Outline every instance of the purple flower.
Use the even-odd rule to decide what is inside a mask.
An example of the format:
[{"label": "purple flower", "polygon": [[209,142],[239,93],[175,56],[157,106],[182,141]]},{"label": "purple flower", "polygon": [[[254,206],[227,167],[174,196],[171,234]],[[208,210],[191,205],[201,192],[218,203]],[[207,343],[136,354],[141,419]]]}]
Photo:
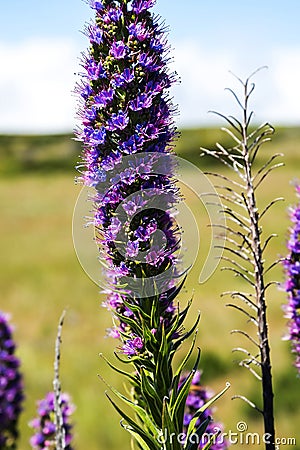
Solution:
[{"label": "purple flower", "polygon": [[95,106],[100,107],[98,108],[103,108],[107,106],[109,102],[113,101],[114,91],[113,89],[108,89],[110,90],[104,90],[94,97]]},{"label": "purple flower", "polygon": [[130,68],[126,68],[122,73],[123,74],[116,74],[114,75],[113,84],[117,87],[123,87],[125,83],[126,85],[134,80],[134,71],[129,69]]},{"label": "purple flower", "polygon": [[92,109],[87,109],[85,112],[85,116],[83,120],[83,124],[86,125],[90,125],[90,123],[94,121],[96,119],[97,115],[97,109],[94,107],[90,108]]},{"label": "purple flower", "polygon": [[155,5],[156,1],[157,0],[134,0],[132,4],[132,8],[135,13],[138,14],[139,14],[145,10],[149,9],[150,8]]},{"label": "purple flower", "polygon": [[[176,266],[179,247],[178,226],[170,212],[179,199],[173,180],[173,168],[171,163],[155,162],[153,155],[171,156],[172,139],[177,135],[174,123],[174,110],[168,90],[177,78],[169,73],[168,64],[169,58],[164,27],[160,25],[156,16],[148,11],[154,4],[153,0],[129,0],[125,2],[92,2],[91,7],[96,10],[96,19],[88,28],[88,36],[91,44],[82,64],[86,72],[83,76],[82,86],[77,88],[81,103],[83,129],[76,134],[83,145],[83,170],[82,181],[87,185],[96,187],[97,192],[94,197],[94,214],[93,223],[97,228],[101,250],[106,266],[106,277],[111,288],[105,305],[117,315],[116,322],[121,340],[127,346],[121,350],[128,354],[137,351],[132,335],[144,341],[132,327],[134,322],[143,329],[135,309],[131,311],[128,303],[145,294],[134,292],[134,283],[144,278],[154,279],[159,276],[159,282],[151,281],[156,308],[155,330],[158,337],[161,333],[160,327],[171,325],[176,309],[169,298],[175,290],[174,274],[179,275]],[[117,300],[113,294],[115,289],[119,290]],[[163,238],[158,242],[156,238],[162,234]]]},{"label": "purple flower", "polygon": [[104,143],[106,138],[106,132],[105,128],[102,127],[101,129],[95,129],[90,136],[90,143],[93,145],[100,145]]},{"label": "purple flower", "polygon": [[122,15],[122,11],[118,8],[111,8],[108,13],[109,17],[113,22],[117,22],[121,19]]},{"label": "purple flower", "polygon": [[148,96],[146,93],[142,94],[141,94],[129,103],[129,107],[134,111],[138,111],[143,109],[148,108],[152,105],[152,96],[148,94]]},{"label": "purple flower", "polygon": [[135,236],[141,241],[147,241],[151,236],[157,229],[157,223],[155,219],[151,219],[149,224],[145,225],[145,224],[139,226],[135,232]]},{"label": "purple flower", "polygon": [[89,85],[83,85],[80,90],[80,87],[79,90],[81,97],[85,100],[87,100],[92,93],[93,92],[91,86]]},{"label": "purple flower", "polygon": [[117,239],[116,238],[117,236],[120,231],[122,226],[122,222],[117,218],[119,217],[113,217],[111,220],[111,222],[107,229],[106,233],[106,237],[111,240]]},{"label": "purple flower", "polygon": [[116,129],[122,130],[127,127],[127,126],[129,122],[129,118],[128,116],[125,112],[121,111],[117,112],[119,113],[113,113],[109,121],[108,120],[108,125],[107,129],[111,131],[118,130]]},{"label": "purple flower", "polygon": [[126,213],[130,216],[132,216],[140,209],[144,207],[146,203],[143,199],[140,194],[139,194],[135,196],[135,197],[128,201],[122,203],[122,207]]},{"label": "purple flower", "polygon": [[130,338],[132,339],[127,340],[125,344],[122,347],[122,352],[127,355],[130,356],[137,355],[142,348],[143,350],[144,344],[141,338],[137,336],[135,337]]},{"label": "purple flower", "polygon": [[126,252],[129,258],[132,258],[137,256],[139,251],[139,243],[136,239],[136,241],[129,241],[127,245],[127,250]]},{"label": "purple flower", "polygon": [[145,69],[149,70],[149,72],[153,72],[159,70],[161,67],[161,63],[157,63],[157,59],[156,55],[150,55],[146,53],[142,53],[139,58],[139,64]]},{"label": "purple flower", "polygon": [[121,59],[125,58],[126,55],[128,50],[127,46],[125,45],[123,41],[118,41],[113,43],[110,51],[111,55],[117,59]]},{"label": "purple flower", "polygon": [[163,262],[164,262],[168,253],[162,248],[156,245],[157,246],[153,246],[149,252],[147,254],[146,259],[147,263],[154,266],[158,266]]},{"label": "purple flower", "polygon": [[[288,326],[289,327],[286,339],[290,340],[292,344],[292,351],[295,356],[295,365],[300,375],[300,219],[300,203],[292,209],[290,215],[293,225],[290,230],[290,237],[288,243],[288,247],[289,253],[284,263],[286,278],[285,289],[288,294],[288,303],[284,308],[285,312],[285,316],[289,319]],[[300,196],[300,185],[296,185],[296,191],[299,198]]]},{"label": "purple flower", "polygon": [[[30,442],[31,448],[35,450],[50,450],[55,448],[55,436],[56,428],[54,420],[54,416],[55,396],[54,392],[49,392],[44,399],[40,400],[37,404],[38,408],[37,409],[38,417],[32,420],[29,424],[34,430],[35,434],[31,437]],[[69,395],[65,393],[61,393],[61,408],[62,412],[63,426],[65,433],[65,438],[66,450],[72,450],[73,446],[71,445],[72,437],[72,426],[70,423],[70,417],[74,411],[75,407],[71,402]]]},{"label": "purple flower", "polygon": [[90,0],[90,4],[92,8],[98,10],[96,11],[100,11],[104,8],[103,3],[102,1]]},{"label": "purple flower", "polygon": [[107,75],[106,74],[105,70],[101,62],[97,63],[95,61],[91,60],[86,64],[87,75],[90,80],[96,80],[99,78],[103,78]]},{"label": "purple flower", "polygon": [[90,25],[88,29],[88,35],[91,43],[100,44],[103,42],[103,31],[99,29],[96,25]]},{"label": "purple flower", "polygon": [[121,147],[125,155],[126,154],[132,154],[136,152],[140,148],[141,150],[144,143],[144,138],[138,134],[135,134],[131,136],[125,142],[121,143]]},{"label": "purple flower", "polygon": [[140,41],[143,41],[149,37],[149,33],[146,28],[142,23],[132,23],[128,28],[129,34],[131,35]]},{"label": "purple flower", "polygon": [[120,339],[120,333],[118,329],[116,328],[109,328],[111,329],[107,329],[107,337],[111,337],[115,339]]},{"label": "purple flower", "polygon": [[[190,422],[197,410],[207,403],[208,400],[213,397],[213,393],[201,384],[201,371],[196,371],[193,377],[189,393],[186,402],[184,417],[184,433],[186,433]],[[198,449],[203,449],[207,443],[210,435],[214,435],[216,432],[216,428],[223,432],[223,425],[212,420],[207,427],[205,433],[200,441]],[[225,441],[222,435],[216,438],[215,441],[211,447],[211,450],[224,450],[228,449],[229,443]],[[198,426],[208,417],[212,417],[213,413],[212,409],[208,407],[195,425]],[[179,385],[179,389],[187,378],[188,374],[181,377]]]},{"label": "purple flower", "polygon": [[23,388],[23,380],[19,369],[20,363],[19,359],[15,355],[15,344],[12,335],[12,328],[9,322],[9,316],[0,311],[0,448],[15,448],[18,436],[18,422],[19,416],[22,410],[22,403],[24,399]]}]

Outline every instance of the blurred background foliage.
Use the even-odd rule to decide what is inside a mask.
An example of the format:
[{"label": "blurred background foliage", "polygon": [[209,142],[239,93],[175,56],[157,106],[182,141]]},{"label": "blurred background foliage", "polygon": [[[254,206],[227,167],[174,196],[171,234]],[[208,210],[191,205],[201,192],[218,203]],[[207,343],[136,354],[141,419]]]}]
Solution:
[{"label": "blurred background foliage", "polygon": [[[130,448],[129,437],[119,425],[119,419],[104,395],[106,388],[96,374],[100,374],[116,387],[123,389],[123,380],[109,369],[99,356],[100,351],[112,361],[116,342],[105,337],[105,329],[111,326],[111,314],[101,307],[104,296],[97,285],[88,278],[77,260],[72,241],[72,216],[75,203],[81,187],[73,183],[76,173],[74,167],[79,159],[80,148],[70,135],[26,136],[0,136],[1,267],[0,276],[1,299],[0,310],[11,313],[25,380],[26,392],[25,408],[21,420],[20,450],[29,448],[28,440],[31,432],[26,423],[35,415],[35,402],[52,389],[54,345],[58,320],[63,309],[68,308],[63,333],[61,373],[63,390],[70,392],[77,407],[74,417],[75,447],[79,449],[110,450]],[[199,268],[203,264],[209,243],[208,219],[199,201],[187,185],[191,174],[185,173],[186,184],[182,189],[186,201],[197,221],[200,237],[200,249],[196,262],[189,275],[181,300],[183,305],[193,295],[193,311],[189,319],[191,324],[198,309],[202,314],[197,341],[202,350],[201,366],[204,382],[216,391],[224,387],[226,381],[232,382],[231,390],[217,402],[216,418],[224,423],[226,431],[235,431],[238,421],[247,421],[249,432],[262,432],[262,422],[255,412],[238,400],[231,401],[231,395],[244,394],[261,404],[260,384],[234,362],[236,355],[231,353],[231,349],[239,345],[241,337],[230,334],[230,330],[240,328],[251,330],[251,326],[239,313],[225,309],[226,301],[220,297],[221,292],[237,288],[243,289],[243,281],[234,278],[219,267],[205,284],[198,284]],[[261,163],[271,153],[284,152],[285,167],[271,174],[258,193],[259,202],[262,209],[272,198],[284,196],[286,201],[277,204],[265,219],[264,233],[278,233],[278,238],[269,246],[268,258],[269,262],[286,254],[285,246],[289,224],[288,206],[296,201],[291,181],[299,176],[300,162],[300,128],[278,127],[271,143],[261,149]],[[290,352],[289,343],[282,341],[286,324],[281,307],[286,300],[284,292],[274,287],[269,290],[268,305],[274,379],[277,433],[279,437],[298,437],[298,447],[300,439],[296,424],[300,422],[300,389]],[[212,169],[227,174],[226,169],[206,158],[200,158],[200,146],[211,148],[217,140],[225,146],[229,144],[226,134],[215,128],[184,129],[175,149],[178,155],[187,159],[204,171]],[[283,281],[282,267],[278,266],[271,274],[273,279]],[[186,241],[187,250],[194,245],[187,234]],[[238,445],[239,450],[250,446]]]}]

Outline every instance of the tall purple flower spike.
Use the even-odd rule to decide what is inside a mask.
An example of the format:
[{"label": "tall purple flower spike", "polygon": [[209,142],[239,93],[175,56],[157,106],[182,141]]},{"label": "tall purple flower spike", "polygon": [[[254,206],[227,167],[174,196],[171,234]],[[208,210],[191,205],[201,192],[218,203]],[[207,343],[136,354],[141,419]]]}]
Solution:
[{"label": "tall purple flower spike", "polygon": [[15,448],[16,443],[18,436],[18,422],[19,416],[22,410],[22,403],[24,399],[23,390],[23,383],[22,376],[19,369],[20,363],[19,359],[15,356],[15,345],[12,334],[12,328],[9,322],[9,316],[0,311],[0,448]]},{"label": "tall purple flower spike", "polygon": [[[288,294],[288,304],[284,306],[286,316],[289,320],[288,325],[288,333],[287,338],[292,342],[292,351],[295,355],[295,365],[300,376],[300,202],[298,205],[293,208],[290,215],[293,225],[290,230],[290,235],[288,245],[289,254],[284,263],[286,278],[285,289]],[[300,185],[296,185],[296,191],[298,196],[300,199]]]},{"label": "tall purple flower spike", "polygon": [[[38,409],[37,407],[38,416],[28,424],[34,429],[35,433],[31,438],[30,441],[31,448],[35,450],[50,450],[55,448],[55,434],[56,430],[55,421],[55,396],[54,392],[49,392],[44,399],[38,401]],[[74,405],[71,403],[69,395],[64,392],[61,396],[61,405],[63,424],[65,435],[65,446],[66,450],[73,450],[72,441],[72,427],[70,423],[70,417],[74,410]]]},{"label": "tall purple flower spike", "polygon": [[108,284],[106,305],[117,319],[116,325],[109,333],[115,337],[121,337],[124,345],[121,349],[127,355],[140,354],[143,350],[142,336],[137,336],[132,323],[140,324],[141,318],[136,312],[136,306],[143,307],[144,313],[150,315],[154,303],[159,310],[160,326],[169,324],[176,308],[173,304],[176,287],[178,252],[180,245],[180,233],[171,211],[178,201],[179,196],[173,180],[174,169],[171,158],[173,139],[177,136],[173,120],[176,111],[169,97],[168,90],[176,80],[176,75],[168,72],[168,47],[166,43],[166,30],[148,10],[156,3],[152,0],[89,1],[95,12],[95,22],[87,25],[86,32],[91,45],[87,54],[83,55],[81,81],[75,89],[82,103],[79,111],[82,127],[76,131],[77,139],[83,143],[82,163],[77,167],[82,174],[80,179],[86,186],[95,187],[94,208],[94,224],[102,260],[105,261]]},{"label": "tall purple flower spike", "polygon": [[[213,393],[201,383],[201,371],[198,370],[193,377],[189,393],[186,400],[186,406],[184,416],[184,432],[186,433],[190,422],[192,419],[196,411],[204,405],[213,397]],[[214,450],[228,450],[229,444],[222,434],[223,430],[223,424],[216,422],[212,419],[213,411],[211,408],[207,408],[199,419],[198,418],[197,426],[201,425],[201,423],[209,417],[211,418],[211,422],[209,423],[203,436],[199,444],[199,449],[203,449],[211,436],[216,435],[219,431],[219,435],[215,437],[212,445],[209,449]],[[186,378],[184,375],[180,380],[179,389]]]}]

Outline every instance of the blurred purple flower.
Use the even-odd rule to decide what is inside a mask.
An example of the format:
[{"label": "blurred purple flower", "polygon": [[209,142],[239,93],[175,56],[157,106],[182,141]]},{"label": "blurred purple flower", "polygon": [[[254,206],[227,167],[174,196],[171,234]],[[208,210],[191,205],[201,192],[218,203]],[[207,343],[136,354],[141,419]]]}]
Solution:
[{"label": "blurred purple flower", "polygon": [[141,338],[137,336],[135,337],[130,338],[132,339],[127,340],[126,344],[123,345],[122,350],[123,353],[129,356],[132,356],[139,353],[140,351],[144,346],[144,344]]},{"label": "blurred purple flower", "polygon": [[[55,415],[55,396],[54,392],[49,392],[44,399],[37,402],[37,409],[38,417],[32,420],[28,425],[34,429],[35,433],[31,438],[30,441],[31,448],[35,450],[51,450],[55,448],[55,436],[56,428],[54,419]],[[65,434],[65,450],[72,450],[73,446],[71,445],[72,437],[72,426],[70,423],[70,417],[74,411],[75,407],[71,402],[69,395],[65,393],[61,393],[61,407],[63,422],[63,426]]]},{"label": "blurred purple flower", "polygon": [[12,334],[13,330],[9,322],[9,315],[0,312],[0,448],[9,449],[15,447],[18,436],[18,422],[19,416],[22,410],[22,403],[24,399],[23,388],[23,380],[19,369],[20,363],[19,359],[15,356],[15,345]]},{"label": "blurred purple flower", "polygon": [[[189,393],[186,401],[186,405],[184,417],[184,433],[186,433],[190,422],[197,410],[207,403],[213,396],[213,393],[206,387],[201,384],[201,371],[196,371],[193,377]],[[212,419],[206,429],[205,433],[202,438],[198,448],[203,449],[207,443],[209,436],[215,435],[218,429],[222,434],[223,430],[223,425],[212,420],[213,412],[212,408],[207,408],[198,420],[195,426],[199,426],[205,419],[209,417]],[[229,447],[229,443],[224,438],[221,433],[220,436],[216,437],[210,449],[213,450],[225,450]],[[187,378],[187,374],[181,377],[179,385],[179,389]]]},{"label": "blurred purple flower", "polygon": [[[292,351],[295,355],[295,365],[300,376],[300,203],[291,209],[290,215],[293,225],[290,230],[290,237],[287,245],[289,253],[284,263],[284,265],[286,276],[285,289],[288,294],[288,304],[284,306],[285,316],[289,319],[288,326],[288,334],[285,338],[291,341],[292,345]],[[296,191],[299,198],[300,198],[300,185],[296,185]]]}]

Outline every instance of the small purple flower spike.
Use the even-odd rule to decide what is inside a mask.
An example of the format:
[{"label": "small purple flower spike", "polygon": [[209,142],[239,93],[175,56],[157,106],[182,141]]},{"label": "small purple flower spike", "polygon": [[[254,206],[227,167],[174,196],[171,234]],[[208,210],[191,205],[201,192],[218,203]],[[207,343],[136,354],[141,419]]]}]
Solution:
[{"label": "small purple flower spike", "polygon": [[[286,339],[290,340],[292,345],[292,351],[295,356],[295,366],[300,376],[300,203],[290,210],[291,211],[290,215],[293,225],[290,230],[290,237],[287,245],[289,253],[284,263],[284,265],[286,276],[285,289],[288,294],[288,304],[284,306],[285,316],[289,319],[288,326],[288,332]],[[296,187],[296,191],[299,198],[300,198],[300,187],[299,183]]]},{"label": "small purple flower spike", "polygon": [[[186,433],[190,422],[197,410],[203,406],[209,400],[213,397],[213,393],[201,384],[201,371],[196,371],[193,377],[189,393],[186,401],[186,405],[184,417],[184,433]],[[199,444],[199,449],[203,449],[206,445],[210,436],[215,435],[219,429],[221,434],[215,437],[212,445],[209,449],[214,450],[224,450],[228,449],[229,445],[222,434],[223,430],[223,424],[211,420],[206,429],[205,433],[202,437]],[[208,417],[212,418],[213,412],[212,408],[207,408],[198,421],[196,425],[198,426]],[[180,381],[179,388],[185,380],[187,376],[183,376]]]},{"label": "small purple flower spike", "polygon": [[[49,392],[44,399],[38,401],[38,409],[37,407],[38,416],[29,423],[29,426],[34,429],[35,433],[31,438],[30,441],[31,448],[35,450],[51,450],[55,448],[55,433],[56,429],[55,422],[55,396],[54,392]],[[68,394],[62,392],[61,397],[61,407],[63,422],[63,426],[65,433],[65,445],[66,450],[73,450],[72,441],[72,426],[70,423],[70,417],[74,411],[75,407],[71,402]]]},{"label": "small purple flower spike", "polygon": [[24,399],[23,388],[23,380],[19,369],[20,363],[19,359],[15,355],[15,344],[12,335],[12,328],[9,323],[9,315],[0,312],[0,447],[5,449],[16,448],[16,443],[18,436],[18,422],[19,416],[22,410],[22,403]]}]

